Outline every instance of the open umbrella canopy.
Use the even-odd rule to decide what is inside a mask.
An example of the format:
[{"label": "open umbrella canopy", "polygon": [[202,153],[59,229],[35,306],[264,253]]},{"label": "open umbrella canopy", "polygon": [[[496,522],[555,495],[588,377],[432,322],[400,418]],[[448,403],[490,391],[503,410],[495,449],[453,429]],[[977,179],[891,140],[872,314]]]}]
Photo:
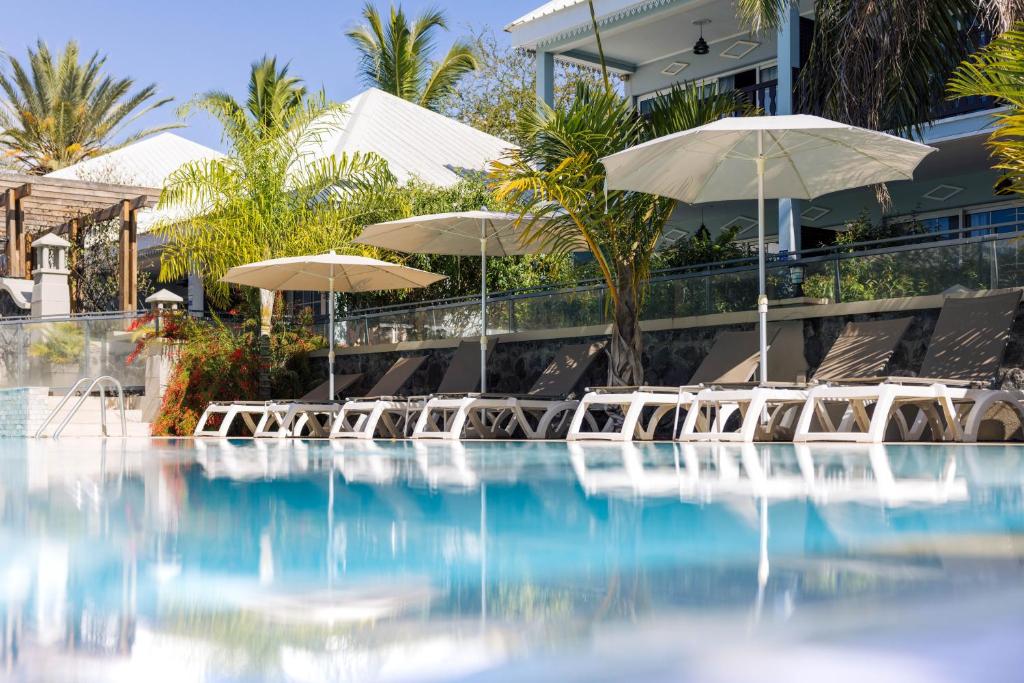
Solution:
[{"label": "open umbrella canopy", "polygon": [[912,179],[914,169],[935,148],[891,135],[808,115],[787,115],[725,118],[706,125],[659,138],[603,158],[608,189],[637,191],[673,198],[689,203],[751,199],[758,199],[758,157],[764,157],[764,198],[790,198],[811,199],[836,191],[894,181]]},{"label": "open umbrella canopy", "polygon": [[328,376],[329,396],[334,399],[335,339],[335,292],[361,292],[418,288],[427,286],[447,277],[393,263],[355,255],[337,254],[332,251],[324,254],[273,259],[232,267],[221,279],[225,283],[251,286],[266,290],[284,291],[328,291],[329,322],[328,345]]},{"label": "open umbrella canopy", "polygon": [[444,276],[390,262],[354,255],[326,253],[316,255],[271,259],[231,268],[222,278],[223,282],[279,291],[314,291],[359,292],[421,288],[442,280]]},{"label": "open umbrella canopy", "polygon": [[811,199],[840,190],[912,178],[915,168],[934,148],[902,138],[809,115],[730,117],[699,127],[664,136],[603,158],[607,189],[636,191],[672,198],[689,203],[752,199],[758,199],[758,309],[760,340],[760,382],[767,382],[767,311],[765,240],[765,199],[772,198]]},{"label": "open umbrella canopy", "polygon": [[520,214],[480,210],[421,215],[367,226],[355,242],[410,253],[454,255],[481,255],[481,239],[486,240],[484,252],[487,256],[507,256],[539,253],[544,248],[539,241],[528,243],[523,240],[524,231],[535,219],[529,216],[520,218]]}]

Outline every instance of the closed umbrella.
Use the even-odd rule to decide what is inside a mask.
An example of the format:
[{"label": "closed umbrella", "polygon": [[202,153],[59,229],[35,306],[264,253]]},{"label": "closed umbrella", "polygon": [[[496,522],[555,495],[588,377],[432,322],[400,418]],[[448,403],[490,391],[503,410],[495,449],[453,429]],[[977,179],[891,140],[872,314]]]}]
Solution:
[{"label": "closed umbrella", "polygon": [[446,278],[444,276],[385,261],[354,255],[337,254],[332,251],[324,254],[273,259],[232,267],[221,279],[227,283],[250,286],[273,291],[327,291],[329,310],[329,396],[334,397],[334,354],[335,292],[362,292],[418,288],[427,286]]},{"label": "closed umbrella", "polygon": [[894,181],[912,179],[915,168],[934,148],[902,138],[809,115],[730,117],[706,125],[655,139],[601,159],[606,171],[606,182],[609,189],[638,191],[672,198],[689,203],[751,199],[758,199],[760,381],[767,381],[766,325],[767,313],[764,244],[764,205],[767,198],[813,199],[835,191]]},{"label": "closed umbrella", "polygon": [[481,261],[481,385],[481,391],[486,391],[486,257],[518,255],[538,253],[544,249],[540,241],[525,242],[524,231],[539,219],[514,213],[474,210],[468,211],[424,215],[371,225],[367,227],[355,242],[407,253],[454,255],[480,255]]}]

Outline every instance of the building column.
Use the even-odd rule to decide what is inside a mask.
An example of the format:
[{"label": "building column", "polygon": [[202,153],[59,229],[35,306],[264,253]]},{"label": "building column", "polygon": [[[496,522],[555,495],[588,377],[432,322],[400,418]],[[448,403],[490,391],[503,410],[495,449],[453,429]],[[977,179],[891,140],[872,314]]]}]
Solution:
[{"label": "building column", "polygon": [[536,53],[536,95],[538,102],[543,102],[550,106],[554,106],[554,54],[539,50]]},{"label": "building column", "polygon": [[[796,104],[794,95],[795,83],[795,70],[800,68],[799,9],[795,2],[788,6],[777,36],[777,47],[778,81],[776,99],[777,115],[787,115],[795,113]],[[801,248],[801,231],[800,216],[802,209],[800,200],[788,199],[780,199],[778,207],[779,249],[797,256]]]},{"label": "building column", "polygon": [[136,213],[130,200],[122,200],[120,213],[119,250],[119,308],[123,311],[133,311],[138,308],[137,289],[137,281],[138,267],[137,263],[138,251]]}]

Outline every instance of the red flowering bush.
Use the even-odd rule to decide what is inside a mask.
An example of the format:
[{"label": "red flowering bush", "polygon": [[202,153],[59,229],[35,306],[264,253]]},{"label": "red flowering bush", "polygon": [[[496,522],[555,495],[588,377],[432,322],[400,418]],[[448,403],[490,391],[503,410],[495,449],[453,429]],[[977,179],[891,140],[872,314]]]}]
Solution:
[{"label": "red flowering bush", "polygon": [[[211,401],[257,400],[261,364],[266,363],[271,382],[272,395],[281,398],[297,397],[306,392],[319,378],[310,365],[308,354],[327,343],[322,336],[314,334],[304,319],[296,328],[278,324],[272,333],[269,358],[261,359],[257,326],[251,321],[235,332],[219,321],[197,321],[184,315],[176,319],[176,327],[168,331],[179,343],[175,362],[159,414],[152,426],[153,435],[187,436],[192,434],[200,416]],[[166,329],[162,323],[161,338]]]}]

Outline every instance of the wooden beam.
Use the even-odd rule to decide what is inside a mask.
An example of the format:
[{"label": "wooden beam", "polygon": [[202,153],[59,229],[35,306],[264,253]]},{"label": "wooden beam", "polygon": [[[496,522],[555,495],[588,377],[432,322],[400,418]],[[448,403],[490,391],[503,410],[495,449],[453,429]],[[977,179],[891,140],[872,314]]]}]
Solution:
[{"label": "wooden beam", "polygon": [[68,239],[71,244],[68,254],[68,266],[70,271],[69,282],[70,308],[72,313],[79,313],[81,307],[80,302],[81,288],[79,280],[80,276],[77,270],[81,247],[81,238],[80,221],[76,218],[69,220],[68,231]]},{"label": "wooden beam", "polygon": [[28,233],[23,233],[23,251],[24,263],[22,273],[24,278],[28,279],[32,279],[33,273],[33,255],[31,247],[33,236]]},{"label": "wooden beam", "polygon": [[138,255],[137,226],[137,208],[133,208],[132,200],[122,200],[120,207],[120,216],[121,224],[119,232],[119,305],[121,311],[133,311],[137,309],[137,289]]},{"label": "wooden beam", "polygon": [[86,226],[119,218],[126,221],[125,210],[127,205],[127,211],[131,212],[146,206],[147,200],[146,196],[139,196],[129,199],[123,199],[115,204],[78,217],[81,222],[81,225]]},{"label": "wooden beam", "polygon": [[12,188],[4,191],[5,201],[5,231],[7,242],[6,248],[7,272],[7,277],[19,277],[20,254],[18,250],[18,234],[19,226],[18,205],[16,189]]},{"label": "wooden beam", "polygon": [[31,196],[32,185],[26,183],[4,192],[0,197],[0,206],[8,206],[11,201],[12,203],[11,194],[13,191],[13,201],[19,200]]}]

